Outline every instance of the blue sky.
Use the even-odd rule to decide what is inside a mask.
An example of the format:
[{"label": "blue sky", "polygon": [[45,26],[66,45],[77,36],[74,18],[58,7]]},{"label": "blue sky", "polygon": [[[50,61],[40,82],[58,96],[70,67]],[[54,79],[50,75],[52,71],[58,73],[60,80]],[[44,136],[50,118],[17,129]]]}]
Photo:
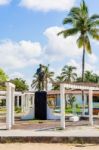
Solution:
[{"label": "blue sky", "polygon": [[[76,66],[78,69],[78,73],[82,72],[81,71],[81,58],[82,50],[77,48],[76,43],[77,36],[71,37],[65,40],[62,36],[60,37],[56,36],[59,31],[63,29],[62,20],[67,15],[69,11],[72,6],[79,5],[81,1],[79,0],[41,0],[0,0],[0,57],[0,67],[3,68],[10,78],[19,77],[26,79],[28,83],[31,83],[33,74],[40,63],[46,64],[50,64],[50,70],[55,71],[56,75],[59,74],[62,67],[67,64]],[[99,64],[99,42],[91,41],[93,52],[92,56],[86,55],[86,70],[92,70],[99,74],[99,68],[97,64]],[[87,6],[88,4],[90,14],[99,13],[99,2],[96,0],[92,1],[86,0]]]}]

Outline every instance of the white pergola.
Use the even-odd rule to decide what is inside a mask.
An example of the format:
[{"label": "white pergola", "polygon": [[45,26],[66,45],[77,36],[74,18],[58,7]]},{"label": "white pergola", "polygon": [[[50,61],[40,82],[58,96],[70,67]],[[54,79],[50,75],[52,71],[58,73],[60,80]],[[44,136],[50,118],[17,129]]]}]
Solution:
[{"label": "white pergola", "polygon": [[61,108],[61,126],[64,130],[65,128],[65,88],[68,89],[74,89],[72,90],[78,89],[84,91],[84,90],[88,90],[89,92],[89,121],[90,125],[93,125],[93,91],[97,91],[98,90],[99,92],[99,87],[90,86],[82,85],[77,84],[79,85],[76,84],[78,83],[60,83],[60,94]]},{"label": "white pergola", "polygon": [[4,84],[2,85],[6,86],[6,91],[0,91],[0,99],[6,99],[6,129],[10,130],[12,126],[13,124],[14,126],[15,120],[14,110],[15,104],[15,95],[17,98],[18,107],[19,105],[19,96],[21,96],[21,100],[22,104],[21,103],[22,112],[25,112],[28,108],[29,110],[28,106],[29,108],[28,100],[30,95],[32,98],[33,108],[34,110],[34,93],[30,92],[23,92],[25,93],[20,92],[16,92],[15,89],[15,85],[9,82],[7,82],[5,83],[1,83],[1,85]]}]

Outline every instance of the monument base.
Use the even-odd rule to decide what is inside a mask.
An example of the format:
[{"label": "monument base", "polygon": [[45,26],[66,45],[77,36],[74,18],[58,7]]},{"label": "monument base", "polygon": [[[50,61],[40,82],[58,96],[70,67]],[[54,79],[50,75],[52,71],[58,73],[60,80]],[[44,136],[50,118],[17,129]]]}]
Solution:
[{"label": "monument base", "polygon": [[39,91],[35,92],[35,119],[44,120],[48,119],[47,118],[47,92],[45,91]]}]

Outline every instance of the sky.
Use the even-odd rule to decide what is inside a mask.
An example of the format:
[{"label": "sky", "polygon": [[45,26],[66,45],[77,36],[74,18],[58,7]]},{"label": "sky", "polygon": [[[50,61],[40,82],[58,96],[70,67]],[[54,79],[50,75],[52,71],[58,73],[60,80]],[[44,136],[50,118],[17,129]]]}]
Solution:
[{"label": "sky", "polygon": [[[72,65],[77,67],[78,74],[81,74],[81,69],[82,49],[78,49],[76,42],[78,35],[64,39],[63,36],[57,36],[58,32],[65,28],[62,24],[63,19],[66,17],[71,7],[80,5],[81,0],[0,0],[0,67],[4,69],[4,71],[8,74],[10,78],[20,77],[26,80],[28,84],[31,84],[33,77],[33,75],[38,67],[40,63],[46,65],[50,64],[50,70],[55,72],[56,75],[60,75],[59,74],[64,65]],[[90,55],[86,54],[86,70],[90,70],[98,74],[99,74],[99,42],[91,39],[92,51],[94,52]],[[99,1],[95,0],[85,0],[89,8],[90,15],[94,13],[99,13]]]}]

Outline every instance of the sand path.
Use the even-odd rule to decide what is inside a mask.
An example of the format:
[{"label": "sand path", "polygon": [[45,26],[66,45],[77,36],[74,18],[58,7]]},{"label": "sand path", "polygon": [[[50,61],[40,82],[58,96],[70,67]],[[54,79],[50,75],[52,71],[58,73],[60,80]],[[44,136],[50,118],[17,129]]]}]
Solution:
[{"label": "sand path", "polygon": [[31,143],[26,144],[22,144],[16,143],[18,144],[14,143],[16,144],[0,144],[0,150],[88,150],[88,149],[92,150],[96,149],[94,150],[99,150],[99,145],[93,145],[95,144],[90,145],[86,144],[88,145],[83,145],[75,144],[77,145],[63,144],[37,144],[39,143],[35,144],[37,143],[33,144],[35,143],[31,144]]}]

